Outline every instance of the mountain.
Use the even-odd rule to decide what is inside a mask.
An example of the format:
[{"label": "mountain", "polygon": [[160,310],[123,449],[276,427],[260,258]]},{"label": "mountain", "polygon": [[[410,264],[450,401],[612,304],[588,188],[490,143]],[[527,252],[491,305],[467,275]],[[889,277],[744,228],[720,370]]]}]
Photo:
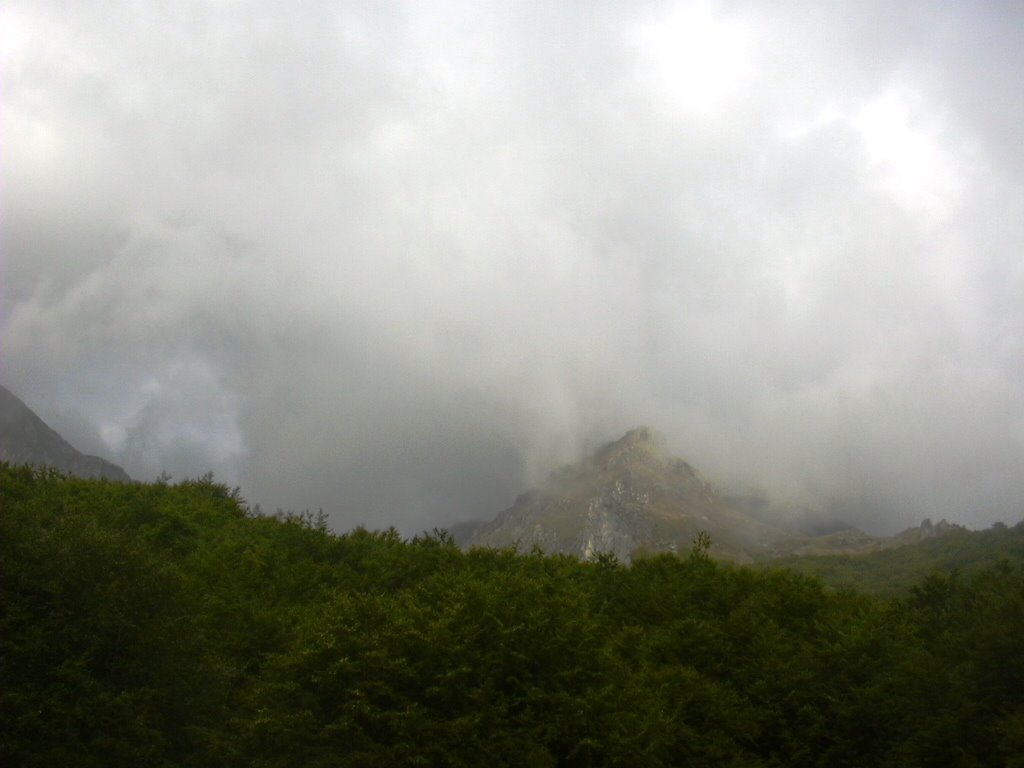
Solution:
[{"label": "mountain", "polygon": [[86,478],[101,478],[122,482],[131,482],[130,478],[122,468],[99,457],[80,453],[51,428],[8,389],[0,385],[0,460],[14,465],[29,464],[36,466],[49,466],[71,475]]},{"label": "mountain", "polygon": [[700,530],[711,536],[711,555],[744,563],[774,556],[795,536],[732,506],[686,462],[671,455],[661,434],[641,427],[608,444],[583,461],[554,472],[541,487],[518,497],[512,507],[500,513],[493,522],[480,526],[469,539],[468,545],[503,547],[516,545],[525,550],[537,545],[546,552],[574,554],[586,559],[607,551],[615,554],[620,560],[629,561],[635,552],[688,552]]},{"label": "mountain", "polygon": [[663,436],[647,428],[637,428],[599,449],[590,457],[552,473],[542,486],[519,497],[490,523],[462,523],[453,537],[463,547],[539,547],[546,553],[569,553],[588,560],[600,553],[611,553],[628,563],[636,553],[689,552],[701,531],[711,536],[710,556],[741,563],[788,558],[843,555],[856,556],[902,548],[965,530],[944,521],[933,525],[929,519],[892,537],[878,537],[810,510],[775,506],[759,496],[722,496],[686,462],[670,454]]},{"label": "mountain", "polygon": [[874,551],[851,556],[805,553],[773,560],[770,565],[817,577],[830,586],[857,590],[883,596],[896,596],[904,594],[931,574],[970,575],[994,567],[1019,568],[1024,562],[1024,520],[1011,527],[998,523],[986,530],[974,531],[943,521],[934,524],[926,518],[919,527],[909,529],[890,539],[884,539]]},{"label": "mountain", "polygon": [[726,503],[756,519],[808,537],[819,537],[853,528],[849,524],[837,518],[806,507],[777,504],[762,496],[752,495],[731,495],[723,497]]}]

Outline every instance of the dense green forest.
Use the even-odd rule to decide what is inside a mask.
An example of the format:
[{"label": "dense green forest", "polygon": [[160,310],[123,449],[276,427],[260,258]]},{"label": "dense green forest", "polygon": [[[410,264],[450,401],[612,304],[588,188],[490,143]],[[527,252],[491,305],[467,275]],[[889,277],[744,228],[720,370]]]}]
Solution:
[{"label": "dense green forest", "polygon": [[65,478],[52,472],[0,466],[0,684],[0,761],[7,766],[816,766],[1024,766],[1024,573],[1018,560],[963,575],[929,575],[897,600],[824,587],[818,579],[786,570],[759,570],[716,564],[699,542],[687,556],[652,556],[626,567],[607,557],[591,562],[503,550],[460,551],[443,532],[403,540],[395,531],[330,534],[315,516],[260,516],[233,492],[209,479],[169,484],[122,484]]}]

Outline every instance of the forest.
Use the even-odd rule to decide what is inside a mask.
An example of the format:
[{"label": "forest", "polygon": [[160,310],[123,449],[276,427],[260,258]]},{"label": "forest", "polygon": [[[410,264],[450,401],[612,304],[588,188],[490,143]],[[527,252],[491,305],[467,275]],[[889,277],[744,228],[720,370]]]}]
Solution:
[{"label": "forest", "polygon": [[461,550],[440,530],[406,539],[394,530],[330,533],[321,515],[263,515],[211,477],[177,483],[125,483],[67,478],[53,471],[0,465],[0,761],[7,766],[709,766],[1005,766],[1024,767],[1024,567],[1014,556],[966,572],[928,573],[896,595],[833,586],[789,568],[754,569],[715,562],[701,539],[688,554],[642,557],[627,567],[608,555],[591,561],[504,549]]}]

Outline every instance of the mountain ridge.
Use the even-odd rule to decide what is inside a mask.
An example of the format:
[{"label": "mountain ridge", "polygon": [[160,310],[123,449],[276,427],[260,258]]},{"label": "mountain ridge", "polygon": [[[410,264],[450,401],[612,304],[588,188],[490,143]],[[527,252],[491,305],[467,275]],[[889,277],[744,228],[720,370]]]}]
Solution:
[{"label": "mountain ridge", "polygon": [[716,556],[746,563],[764,557],[759,550],[770,549],[787,538],[787,533],[728,506],[714,488],[687,462],[671,455],[662,434],[642,426],[601,447],[582,461],[555,470],[539,488],[520,495],[512,506],[500,513],[494,520],[479,527],[468,540],[468,546],[538,546],[546,551],[573,554],[588,559],[607,551],[628,562],[637,550],[677,552],[689,549],[699,530],[710,534]]},{"label": "mountain ridge", "polygon": [[891,537],[875,537],[843,522],[806,510],[787,516],[761,498],[722,495],[687,462],[672,455],[663,434],[640,426],[575,463],[554,470],[540,486],[519,495],[511,506],[486,523],[461,523],[456,539],[462,547],[540,547],[544,552],[576,555],[585,560],[607,552],[628,563],[637,553],[688,552],[701,532],[711,537],[710,556],[742,564],[803,555],[858,555],[906,546],[962,528],[942,521],[934,525],[928,520]]},{"label": "mountain ridge", "polygon": [[19,398],[4,386],[0,384],[0,460],[15,465],[25,464],[42,467],[51,467],[71,475],[84,478],[98,478],[121,482],[131,482],[130,476],[119,466],[100,457],[81,453],[50,427]]}]

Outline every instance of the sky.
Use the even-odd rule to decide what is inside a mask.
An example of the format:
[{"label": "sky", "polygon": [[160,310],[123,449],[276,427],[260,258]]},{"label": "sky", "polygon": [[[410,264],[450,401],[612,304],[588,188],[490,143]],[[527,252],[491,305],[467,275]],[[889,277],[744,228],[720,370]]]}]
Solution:
[{"label": "sky", "polygon": [[663,432],[671,448],[725,492],[766,494],[778,502],[829,510],[872,532],[884,533],[942,517],[976,528],[1024,518],[1024,8],[1021,2],[713,2],[340,2],[336,0],[9,0],[0,5],[0,380],[78,448],[118,462],[136,479],[213,475],[265,509],[324,510],[334,528],[398,526],[404,533],[494,515],[553,469],[641,424]]}]

